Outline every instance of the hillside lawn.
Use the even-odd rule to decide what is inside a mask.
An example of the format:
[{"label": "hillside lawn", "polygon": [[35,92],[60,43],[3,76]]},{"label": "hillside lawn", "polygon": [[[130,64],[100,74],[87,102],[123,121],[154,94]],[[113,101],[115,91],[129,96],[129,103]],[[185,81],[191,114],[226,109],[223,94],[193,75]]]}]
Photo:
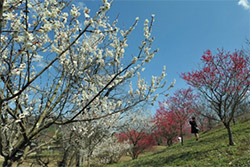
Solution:
[{"label": "hillside lawn", "polygon": [[[184,141],[184,147],[179,143],[169,147],[167,146],[157,146],[152,150],[147,151],[142,154],[140,154],[138,159],[133,160],[128,156],[123,156],[118,164],[107,165],[104,167],[173,167],[177,166],[186,167],[226,167],[230,166],[235,167],[250,167],[250,119],[245,120],[243,121],[238,121],[234,126],[232,123],[232,129],[235,146],[228,146],[228,137],[226,129],[222,125],[215,128],[209,131],[204,132],[200,133],[200,140],[197,142],[194,137],[189,138]],[[47,151],[43,151],[43,153],[39,155],[40,157],[49,158],[51,163],[50,162],[49,167],[56,167],[57,165],[56,161],[61,155],[56,152]],[[34,167],[42,166],[37,164],[38,163],[33,164],[35,157],[31,155],[25,161],[20,167],[29,167],[32,163]],[[0,156],[0,165],[1,167],[4,159]],[[16,164],[14,162],[14,167]]]},{"label": "hillside lawn", "polygon": [[156,147],[152,152],[152,150],[141,155],[135,160],[131,160],[131,158],[126,157],[122,157],[121,162],[116,164],[108,165],[105,167],[169,167],[173,166],[192,167],[213,167],[226,167],[230,166],[241,167],[250,167],[250,119],[242,121],[236,122],[236,124],[232,125],[233,138],[236,146],[228,146],[228,135],[226,129],[222,126],[217,127],[214,129],[206,132],[200,133],[200,140],[197,142],[194,137],[189,138],[184,141],[184,147],[179,143],[169,147],[165,146]]}]

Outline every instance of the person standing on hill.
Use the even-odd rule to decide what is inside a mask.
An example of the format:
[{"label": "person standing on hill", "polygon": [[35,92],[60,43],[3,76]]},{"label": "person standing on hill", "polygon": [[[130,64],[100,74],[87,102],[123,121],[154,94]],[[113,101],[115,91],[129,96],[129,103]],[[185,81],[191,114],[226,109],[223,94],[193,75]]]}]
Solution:
[{"label": "person standing on hill", "polygon": [[189,122],[191,126],[191,134],[192,132],[195,136],[197,142],[199,138],[198,131],[199,133],[199,129],[195,120],[195,117],[192,117],[192,121],[191,119]]}]

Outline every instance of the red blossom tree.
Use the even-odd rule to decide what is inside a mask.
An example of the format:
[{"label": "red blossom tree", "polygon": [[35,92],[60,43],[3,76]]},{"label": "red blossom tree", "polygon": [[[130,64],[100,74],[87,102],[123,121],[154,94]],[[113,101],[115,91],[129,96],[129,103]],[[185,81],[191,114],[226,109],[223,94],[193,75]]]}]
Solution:
[{"label": "red blossom tree", "polygon": [[211,51],[207,50],[202,57],[202,64],[200,69],[192,71],[193,72],[182,73],[181,76],[190,85],[198,90],[208,101],[210,105],[220,119],[224,125],[228,132],[229,141],[229,145],[234,145],[230,124],[234,117],[236,110],[239,105],[244,99],[246,94],[249,89],[250,83],[250,74],[249,57],[244,55],[244,52],[240,51],[236,51],[232,53],[217,49],[219,51],[214,55],[212,55]]},{"label": "red blossom tree", "polygon": [[165,103],[164,107],[161,107],[157,112],[155,117],[157,124],[157,126],[161,132],[170,135],[176,135],[175,133],[181,137],[181,140],[182,146],[184,141],[183,138],[187,124],[190,118],[195,112],[195,110],[197,102],[197,95],[194,94],[192,88],[187,88],[189,89],[181,89],[176,91],[173,96],[170,96]]},{"label": "red blossom tree", "polygon": [[170,146],[173,144],[174,139],[178,136],[179,132],[176,130],[178,129],[177,126],[175,119],[173,119],[173,117],[172,112],[167,112],[165,107],[164,106],[165,103],[158,102],[160,107],[157,111],[153,120],[156,126],[155,135],[161,137],[166,140],[167,145]]},{"label": "red blossom tree", "polygon": [[131,145],[130,152],[130,154],[133,160],[139,157],[137,156],[145,150],[145,149],[149,149],[153,147],[152,146],[156,144],[156,143],[152,135],[147,133],[143,131],[137,131],[133,129],[126,132],[123,132],[117,135],[118,137],[118,141],[120,142],[124,142],[128,141]]}]

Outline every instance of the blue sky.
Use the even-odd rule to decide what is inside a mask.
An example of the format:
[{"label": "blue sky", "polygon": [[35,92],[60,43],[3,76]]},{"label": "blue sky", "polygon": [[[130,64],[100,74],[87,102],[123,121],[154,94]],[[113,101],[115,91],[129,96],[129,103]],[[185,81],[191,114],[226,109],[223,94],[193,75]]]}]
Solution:
[{"label": "blue sky", "polygon": [[[134,21],[136,17],[140,18],[137,28],[132,34],[128,41],[129,49],[127,52],[128,56],[135,55],[134,50],[139,44],[143,33],[143,24],[145,19],[150,18],[151,14],[155,14],[155,21],[152,34],[155,37],[154,48],[159,48],[160,50],[150,64],[146,66],[144,77],[148,80],[150,80],[152,75],[161,75],[162,67],[165,65],[167,69],[166,71],[168,75],[166,79],[170,82],[176,79],[176,84],[172,91],[182,88],[186,88],[188,87],[185,82],[178,75],[183,72],[188,72],[198,67],[202,55],[205,50],[208,49],[215,52],[219,48],[224,48],[225,50],[232,51],[246,47],[246,40],[250,38],[250,17],[249,2],[246,0],[114,0],[111,9],[108,14],[112,18],[116,17],[119,13],[119,25],[128,28]],[[94,13],[100,5],[102,1],[94,0],[87,1],[72,1],[82,6],[86,5]]]}]

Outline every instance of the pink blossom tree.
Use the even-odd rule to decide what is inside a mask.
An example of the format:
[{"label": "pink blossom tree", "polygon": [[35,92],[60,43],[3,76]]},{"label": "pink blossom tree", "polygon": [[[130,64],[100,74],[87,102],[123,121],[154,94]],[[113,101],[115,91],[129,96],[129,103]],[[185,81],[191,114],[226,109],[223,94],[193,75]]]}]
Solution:
[{"label": "pink blossom tree", "polygon": [[159,102],[159,104],[160,108],[158,109],[157,110],[154,118],[153,121],[154,122],[156,127],[155,134],[156,135],[160,137],[161,137],[166,140],[167,145],[170,146],[173,144],[174,139],[178,136],[179,132],[178,133],[177,128],[178,130],[176,122],[173,118],[174,118],[172,112],[167,112],[164,103]]},{"label": "pink blossom tree", "polygon": [[[178,132],[178,134],[181,138],[182,144],[183,146],[183,138],[185,130],[187,126],[187,123],[190,117],[195,113],[195,109],[197,100],[197,95],[194,94],[192,88],[187,88],[189,89],[181,89],[176,91],[173,96],[170,96],[165,103],[164,107],[160,108],[157,113],[155,118],[157,119],[157,123],[162,126],[165,126],[165,130],[166,130],[168,131],[169,135],[171,134],[172,135],[176,133],[174,132]],[[164,130],[162,127],[161,126],[161,130]]]},{"label": "pink blossom tree", "polygon": [[181,76],[190,85],[198,90],[206,99],[210,103],[210,107],[216,112],[216,114],[224,125],[228,132],[229,141],[229,145],[234,145],[230,124],[234,117],[237,108],[241,103],[244,99],[246,94],[249,89],[250,81],[250,74],[249,57],[244,55],[244,52],[236,50],[232,53],[221,50],[218,49],[217,53],[213,55],[211,51],[207,50],[202,57],[202,61],[201,68],[193,71],[192,72],[182,73]]},{"label": "pink blossom tree", "polygon": [[127,142],[131,145],[130,150],[130,152],[129,152],[133,160],[138,158],[138,155],[142,153],[143,151],[147,149],[152,148],[153,145],[155,145],[155,141],[152,135],[144,131],[141,131],[132,129],[125,132],[123,132],[117,135],[119,142],[124,143],[122,142]]},{"label": "pink blossom tree", "polygon": [[128,142],[130,145],[129,153],[132,159],[136,159],[144,150],[149,149],[154,145],[156,144],[156,143],[152,134],[154,134],[152,132],[154,127],[152,122],[152,118],[148,115],[151,114],[146,110],[141,110],[137,111],[130,111],[125,115],[121,121],[120,128],[118,135],[118,141],[123,143],[124,142]]}]

